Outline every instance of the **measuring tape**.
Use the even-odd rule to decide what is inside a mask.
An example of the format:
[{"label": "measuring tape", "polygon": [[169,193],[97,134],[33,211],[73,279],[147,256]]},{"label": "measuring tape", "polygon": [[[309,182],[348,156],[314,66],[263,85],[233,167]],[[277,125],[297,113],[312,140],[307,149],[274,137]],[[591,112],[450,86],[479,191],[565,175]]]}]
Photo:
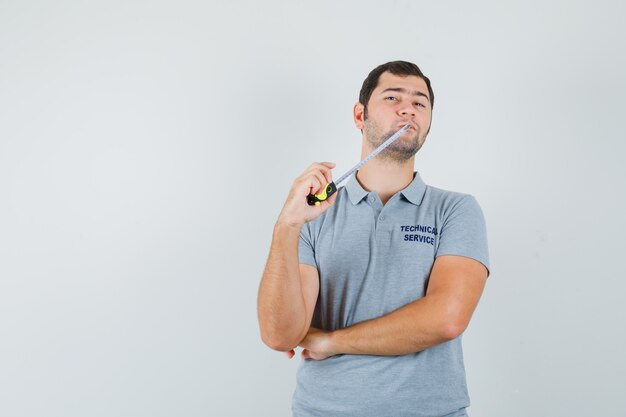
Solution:
[{"label": "measuring tape", "polygon": [[321,201],[324,201],[331,196],[337,191],[337,185],[339,184],[355,172],[366,163],[387,147],[406,132],[411,127],[408,123],[386,140],[386,141],[373,151],[365,158],[337,180],[327,184],[324,190],[320,193],[314,195],[310,193],[307,197],[307,203],[310,205],[320,205]]}]

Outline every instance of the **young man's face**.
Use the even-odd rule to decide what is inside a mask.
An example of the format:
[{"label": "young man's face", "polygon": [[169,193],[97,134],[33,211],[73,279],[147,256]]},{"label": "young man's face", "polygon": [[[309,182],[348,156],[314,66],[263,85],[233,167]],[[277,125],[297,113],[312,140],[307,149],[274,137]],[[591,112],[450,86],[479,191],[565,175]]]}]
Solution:
[{"label": "young man's face", "polygon": [[355,122],[358,128],[363,130],[365,138],[372,148],[376,147],[407,123],[411,124],[411,129],[381,153],[381,157],[399,162],[403,162],[413,157],[423,144],[430,126],[432,111],[427,85],[422,78],[415,76],[400,76],[385,72],[379,78],[377,87],[373,91],[368,103],[366,113],[363,105],[359,103],[355,106],[354,112]]}]

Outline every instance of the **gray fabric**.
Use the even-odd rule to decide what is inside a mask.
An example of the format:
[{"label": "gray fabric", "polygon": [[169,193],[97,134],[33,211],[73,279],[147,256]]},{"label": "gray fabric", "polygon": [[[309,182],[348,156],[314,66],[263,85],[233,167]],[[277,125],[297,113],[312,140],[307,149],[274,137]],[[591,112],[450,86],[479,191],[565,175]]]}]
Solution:
[{"label": "gray fabric", "polygon": [[[459,255],[475,259],[489,268],[485,222],[479,206],[473,196],[442,190],[425,184],[416,172],[414,179],[408,187],[395,195],[383,206],[377,194],[365,192],[353,174],[346,186],[339,189],[335,204],[321,216],[306,224],[301,231],[299,246],[299,262],[315,266],[320,274],[320,291],[311,326],[327,330],[335,330],[381,316],[424,296],[431,269],[436,257],[443,255]],[[378,417],[387,415],[437,417],[462,412],[469,404],[462,353],[461,336],[453,340],[416,353],[400,356],[338,355],[322,361],[304,360],[299,366],[292,408],[295,416],[338,416]]]}]

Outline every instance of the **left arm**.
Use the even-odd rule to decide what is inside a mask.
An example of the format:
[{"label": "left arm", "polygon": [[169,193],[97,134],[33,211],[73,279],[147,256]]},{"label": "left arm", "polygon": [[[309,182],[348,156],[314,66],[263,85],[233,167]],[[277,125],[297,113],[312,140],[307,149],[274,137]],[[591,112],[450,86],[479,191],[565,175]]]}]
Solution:
[{"label": "left arm", "polygon": [[332,332],[326,332],[312,328],[299,345],[304,348],[303,358],[320,359],[339,354],[388,355],[402,355],[417,352],[456,338],[466,329],[483,291],[487,277],[487,268],[478,261],[466,257],[449,255],[436,258],[431,273],[426,294],[424,297],[408,304],[384,316],[366,321]]}]

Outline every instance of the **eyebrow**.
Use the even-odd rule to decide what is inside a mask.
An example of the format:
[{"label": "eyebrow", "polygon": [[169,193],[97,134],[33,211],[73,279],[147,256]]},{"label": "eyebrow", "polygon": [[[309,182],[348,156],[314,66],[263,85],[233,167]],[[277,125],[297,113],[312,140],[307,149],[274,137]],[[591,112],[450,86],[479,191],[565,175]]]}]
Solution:
[{"label": "eyebrow", "polygon": [[387,88],[381,92],[381,95],[389,91],[398,92],[412,95],[417,96],[422,96],[426,98],[429,102],[430,104],[430,99],[427,95],[420,91],[414,90],[409,91],[409,90],[402,88]]}]

